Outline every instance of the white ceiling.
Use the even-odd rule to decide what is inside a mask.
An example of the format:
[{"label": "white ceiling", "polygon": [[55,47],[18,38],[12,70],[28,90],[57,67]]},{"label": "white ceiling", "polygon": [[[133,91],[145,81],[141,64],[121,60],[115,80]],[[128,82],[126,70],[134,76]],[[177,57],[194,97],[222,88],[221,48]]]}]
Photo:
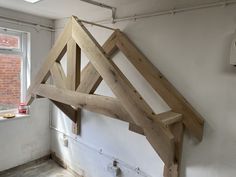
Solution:
[{"label": "white ceiling", "polygon": [[[98,20],[111,18],[111,11],[103,8],[97,7],[93,5],[85,3],[79,0],[43,0],[40,2],[33,4],[27,3],[22,0],[0,0],[0,7],[3,7],[11,9],[33,14],[54,19],[64,18],[73,15],[79,16],[82,20],[83,19],[94,21]],[[196,5],[204,3],[212,2],[216,2],[218,0],[96,0],[96,1],[104,3],[117,8],[117,16],[121,17],[143,13],[152,12],[160,10],[166,10],[168,9],[182,7]]]}]

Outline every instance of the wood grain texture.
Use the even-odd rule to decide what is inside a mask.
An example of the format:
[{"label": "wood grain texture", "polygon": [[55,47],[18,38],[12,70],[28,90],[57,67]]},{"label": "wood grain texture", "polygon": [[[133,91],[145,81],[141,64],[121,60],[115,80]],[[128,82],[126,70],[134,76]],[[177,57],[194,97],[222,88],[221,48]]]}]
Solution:
[{"label": "wood grain texture", "polygon": [[[59,108],[74,121],[78,123],[78,115],[76,111],[82,108],[130,123],[129,130],[145,135],[147,139],[158,154],[165,164],[164,177],[179,177],[181,160],[184,127],[182,121],[187,129],[197,138],[201,141],[203,133],[204,120],[164,76],[160,72],[135,46],[124,34],[117,30],[112,34],[102,47],[97,42],[89,32],[76,17],[72,17],[50,53],[42,68],[40,70],[36,79],[27,92],[28,98],[27,104],[30,104],[34,95],[48,98],[52,100],[58,108]],[[110,58],[120,49],[152,87],[173,110],[159,114],[155,114],[151,108],[120,70]],[[97,95],[92,95],[95,91],[103,79],[118,99]],[[81,49],[90,61],[80,74],[80,65]],[[67,50],[67,77],[64,73],[59,61]],[[55,86],[44,84],[51,73]]]},{"label": "wood grain texture", "polygon": [[60,63],[56,62],[55,62],[50,70],[51,76],[52,76],[53,84],[54,84],[59,88],[66,88],[66,80],[67,80],[64,72]]},{"label": "wood grain texture", "polygon": [[203,131],[204,121],[200,114],[199,114],[175,88],[161,73],[135,46],[126,36],[124,33],[120,32],[116,35],[118,35],[118,39],[117,44],[118,48],[122,51],[129,60],[149,83],[152,87],[163,99],[170,107],[174,111],[183,114],[184,118],[184,123],[187,129],[197,138],[201,140],[203,135]]},{"label": "wood grain texture", "polygon": [[139,102],[135,101],[138,99],[143,100],[139,95],[136,90],[132,90],[128,87],[131,85],[129,81],[124,78],[113,66],[105,55],[102,48],[88,31],[80,22],[76,21],[76,17],[72,17],[72,37],[80,47],[85,54],[101,76],[116,96],[119,99],[123,106],[133,119],[137,125],[146,127],[142,129],[144,129],[145,135],[148,140],[167,166],[171,165],[173,162],[173,154],[174,148],[173,135],[167,130],[163,127],[161,121],[157,123],[153,122],[153,120],[148,117],[149,115],[143,107],[140,107]]},{"label": "wood grain texture", "polygon": [[[100,75],[95,69],[91,63],[89,62],[82,71],[80,75],[81,75],[80,84],[76,86],[77,90],[77,91],[85,93],[94,93],[97,88],[101,82],[102,81],[102,77]],[[105,43],[104,42],[103,48],[106,53],[107,56],[110,57],[117,51],[116,42],[116,32],[113,32],[112,34]],[[75,134],[79,134],[78,130],[81,129],[81,126],[74,124],[71,126],[73,127],[73,131]],[[81,119],[81,111],[82,110],[78,109],[79,116],[78,119]],[[78,46],[77,45],[73,40],[74,45]],[[72,46],[73,45],[68,45],[68,47],[71,46],[70,48],[72,48]],[[79,71],[78,70],[78,66],[77,69],[75,72]],[[77,120],[77,122],[80,122],[80,120]],[[70,65],[73,67],[73,64]],[[77,50],[79,49],[77,48],[76,48]],[[68,49],[69,51],[71,50],[69,49]],[[74,52],[76,51],[71,51]]]},{"label": "wood grain texture", "polygon": [[86,109],[86,110],[102,114],[108,116],[112,117],[128,122],[133,122],[129,115],[128,114],[121,105],[119,101],[116,99],[111,97],[95,95],[88,94],[77,92],[72,91],[65,89],[60,89],[51,85],[49,85],[41,84],[36,91],[35,94],[40,95],[60,103],[63,103],[68,105],[72,105],[75,109],[80,108]]},{"label": "wood grain texture", "polygon": [[70,90],[76,90],[77,88],[80,84],[80,77],[81,59],[81,51],[79,47],[73,39],[72,39],[68,41],[67,46],[67,82],[67,88]]},{"label": "wood grain texture", "polygon": [[55,62],[56,61],[60,61],[66,52],[66,45],[67,43],[71,38],[72,25],[71,20],[69,20],[66,25],[64,30],[60,36],[59,36],[54,45],[50,51],[45,61],[37,74],[35,79],[32,82],[28,90],[27,89],[27,94],[26,101],[27,105],[31,104],[31,103],[33,100],[34,99],[32,93],[37,87],[39,85],[42,83],[46,82],[50,74],[49,73],[50,69]]},{"label": "wood grain texture", "polygon": [[166,177],[179,177],[178,164],[175,164],[170,167],[169,168],[165,166],[164,169],[164,171],[163,176]]},{"label": "wood grain texture", "polygon": [[[67,89],[75,91],[80,84],[81,78],[81,50],[74,40],[72,39],[68,41],[67,46],[67,80],[66,85]],[[80,133],[81,127],[81,110],[77,109],[79,110],[72,109],[71,112],[75,111],[74,112],[74,116],[72,119],[76,120],[76,121],[72,123],[72,132],[77,135],[81,134]]]},{"label": "wood grain texture", "polygon": [[[91,63],[89,62],[82,71],[81,74],[81,79],[80,83],[77,88],[77,91],[85,93],[94,93],[97,88],[101,82],[102,80],[101,76],[100,75],[95,69]],[[114,32],[108,39],[105,43],[103,47],[105,52],[106,52],[106,55],[110,57],[111,56],[116,52],[117,48],[115,44],[116,38],[116,33]],[[72,125],[74,134],[78,134],[79,133],[78,130],[79,130],[81,126],[74,124]],[[82,110],[78,109],[79,115],[81,118],[81,111]],[[79,121],[78,119],[77,123]]]},{"label": "wood grain texture", "polygon": [[89,93],[93,93],[96,89],[102,80],[102,78],[98,72],[95,69],[91,63],[88,63],[82,71],[81,74],[81,83],[78,87],[77,90],[78,92]]},{"label": "wood grain texture", "polygon": [[[168,112],[165,112],[152,116],[153,120],[158,120],[160,119],[165,126],[168,127],[172,125],[172,124],[181,123],[182,123],[182,118],[183,116],[181,114],[170,111],[166,111]],[[144,131],[143,131],[142,127],[137,126],[134,122],[130,122],[129,126],[129,130],[139,134],[144,135]]]},{"label": "wood grain texture", "polygon": [[159,119],[162,121],[165,126],[169,126],[171,125],[182,121],[183,115],[172,111],[166,111],[168,112],[164,112],[153,116],[154,118],[154,120]]},{"label": "wood grain texture", "polygon": [[[102,80],[102,78],[91,63],[92,62],[89,62],[82,71],[81,76],[81,83],[77,89],[78,92],[89,93],[94,93],[97,88],[101,82]],[[111,34],[111,35],[103,45],[103,49],[107,57],[110,58],[118,51],[118,49],[116,45],[117,38],[116,33],[117,35],[117,31],[116,31]]]},{"label": "wood grain texture", "polygon": [[71,105],[69,105],[53,100],[51,100],[63,113],[67,116],[75,123],[77,123],[78,119],[77,118],[78,114],[78,110],[73,108]]},{"label": "wood grain texture", "polygon": [[[60,63],[57,62],[56,61],[50,70],[51,75],[53,80],[54,85],[58,88],[62,88],[63,89],[67,88],[67,79],[65,75],[64,71]],[[50,100],[66,115],[75,123],[79,122],[77,117],[79,116],[78,112],[79,111],[74,109],[69,105],[55,101],[56,100]]]},{"label": "wood grain texture", "polygon": [[164,177],[180,177],[181,163],[182,160],[183,142],[184,128],[182,122],[178,122],[178,123],[173,124],[169,127],[172,133],[174,134],[175,138],[175,163],[170,167],[165,166],[164,169]]}]

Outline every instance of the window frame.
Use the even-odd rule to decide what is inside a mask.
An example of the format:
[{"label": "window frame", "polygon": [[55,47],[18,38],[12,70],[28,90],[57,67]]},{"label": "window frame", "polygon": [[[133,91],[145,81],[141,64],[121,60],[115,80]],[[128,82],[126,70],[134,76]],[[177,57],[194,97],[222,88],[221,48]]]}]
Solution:
[{"label": "window frame", "polygon": [[[26,94],[28,86],[29,88],[31,77],[31,72],[30,53],[30,33],[7,28],[0,27],[0,33],[3,34],[15,36],[19,37],[19,49],[13,48],[1,48],[0,46],[0,54],[7,55],[13,55],[20,56],[21,64],[20,82],[21,86],[20,95],[20,102],[25,102]],[[0,113],[4,113],[8,112],[15,113],[17,109],[17,108],[14,109],[0,110]]]}]

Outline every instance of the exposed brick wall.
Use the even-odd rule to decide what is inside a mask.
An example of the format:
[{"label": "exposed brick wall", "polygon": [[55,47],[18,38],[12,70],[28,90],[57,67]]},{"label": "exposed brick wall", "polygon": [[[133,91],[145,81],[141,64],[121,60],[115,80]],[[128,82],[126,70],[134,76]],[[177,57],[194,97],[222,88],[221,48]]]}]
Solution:
[{"label": "exposed brick wall", "polygon": [[[21,84],[20,80],[21,66],[21,60],[19,56],[0,54],[0,110],[15,108],[19,105],[20,99],[20,88]],[[19,39],[17,36],[13,36],[4,34],[0,34],[0,48],[18,48],[19,46]]]},{"label": "exposed brick wall", "polygon": [[7,107],[17,107],[20,101],[20,78],[21,64],[21,60],[18,56],[14,56],[0,55],[0,105]]},{"label": "exposed brick wall", "polygon": [[19,46],[19,37],[15,36],[12,36],[4,34],[0,34],[0,47],[7,48],[18,48]]}]

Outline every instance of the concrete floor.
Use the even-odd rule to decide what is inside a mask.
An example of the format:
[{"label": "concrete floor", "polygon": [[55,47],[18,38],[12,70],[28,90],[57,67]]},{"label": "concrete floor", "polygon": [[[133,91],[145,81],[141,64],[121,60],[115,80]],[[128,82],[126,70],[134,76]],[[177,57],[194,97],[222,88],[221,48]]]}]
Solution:
[{"label": "concrete floor", "polygon": [[0,172],[0,177],[79,177],[72,174],[68,171],[61,167],[53,161],[52,160],[48,160],[43,162],[42,162],[25,167],[15,168],[4,172]]}]

